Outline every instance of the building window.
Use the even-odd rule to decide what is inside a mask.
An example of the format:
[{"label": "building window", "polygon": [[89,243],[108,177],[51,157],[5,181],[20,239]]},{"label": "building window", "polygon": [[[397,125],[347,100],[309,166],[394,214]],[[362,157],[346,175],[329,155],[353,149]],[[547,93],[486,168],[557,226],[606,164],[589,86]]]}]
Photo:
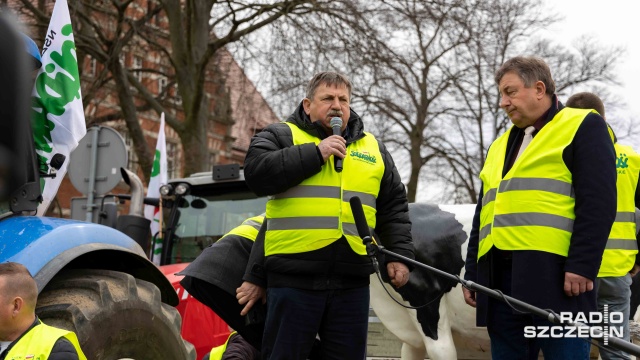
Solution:
[{"label": "building window", "polygon": [[163,19],[162,11],[160,11],[154,15],[154,22],[157,26],[161,26],[160,25]]},{"label": "building window", "polygon": [[143,60],[140,56],[135,56],[133,60],[133,69],[134,75],[138,82],[142,82],[142,74]]},{"label": "building window", "polygon": [[166,142],[167,160],[167,174],[168,180],[173,179],[179,177],[179,167],[178,169],[179,164],[176,160],[178,156],[178,144],[171,142]]},{"label": "building window", "polygon": [[[149,23],[153,25],[159,26],[162,19],[161,11],[158,11],[152,18],[150,22]],[[147,13],[150,13],[155,10],[158,5],[151,1],[148,1],[147,6]]]},{"label": "building window", "polygon": [[138,173],[139,167],[139,163],[135,149],[134,143],[128,131],[122,133],[125,139],[125,143],[127,151],[128,157],[127,169],[135,173]]},{"label": "building window", "polygon": [[167,80],[165,76],[164,75],[160,75],[158,79],[158,95],[162,94],[166,89],[167,84]]},{"label": "building window", "polygon": [[89,62],[88,76],[95,77],[97,72],[97,63],[96,59],[92,58],[91,58]]},{"label": "building window", "polygon": [[209,165],[210,163],[209,169],[212,169],[214,165],[218,165],[218,154],[216,153],[210,152],[209,155]]},{"label": "building window", "polygon": [[178,85],[176,82],[174,89],[174,98],[175,104],[180,105],[182,104],[182,99],[179,93],[178,89]]}]

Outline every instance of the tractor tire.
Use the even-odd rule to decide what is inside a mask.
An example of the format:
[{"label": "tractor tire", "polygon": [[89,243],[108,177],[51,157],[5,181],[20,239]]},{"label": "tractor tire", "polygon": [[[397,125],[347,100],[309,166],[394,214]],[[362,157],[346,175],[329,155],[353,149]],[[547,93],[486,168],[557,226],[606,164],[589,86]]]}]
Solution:
[{"label": "tractor tire", "polygon": [[154,359],[195,360],[196,354],[193,345],[183,340],[180,334],[181,326],[181,317],[176,309],[162,302],[159,289],[152,283],[135,278],[128,274],[115,271],[86,269],[88,270],[66,270],[55,276],[39,295],[36,312],[41,320],[49,325],[70,330],[76,333],[83,351],[88,359],[101,360],[131,359],[138,360]]}]

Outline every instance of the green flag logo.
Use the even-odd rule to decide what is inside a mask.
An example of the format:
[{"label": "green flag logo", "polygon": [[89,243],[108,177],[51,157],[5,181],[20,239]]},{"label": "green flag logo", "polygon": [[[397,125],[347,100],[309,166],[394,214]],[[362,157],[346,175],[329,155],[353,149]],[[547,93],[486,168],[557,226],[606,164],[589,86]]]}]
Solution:
[{"label": "green flag logo", "polygon": [[[54,123],[47,118],[48,114],[59,116],[65,112],[65,106],[75,99],[81,99],[80,90],[80,81],[77,60],[75,54],[75,45],[71,37],[72,33],[72,28],[70,24],[65,24],[61,30],[61,36],[66,38],[62,45],[61,52],[52,51],[51,56],[53,63],[49,63],[44,66],[44,72],[39,73],[35,82],[35,90],[38,96],[32,96],[32,126],[35,145],[37,150],[44,153],[52,153],[52,139],[51,134],[55,127]],[[38,153],[40,171],[48,172],[47,158]],[[58,35],[55,31],[50,31],[48,38],[54,38]],[[54,77],[47,75],[55,73]]]}]

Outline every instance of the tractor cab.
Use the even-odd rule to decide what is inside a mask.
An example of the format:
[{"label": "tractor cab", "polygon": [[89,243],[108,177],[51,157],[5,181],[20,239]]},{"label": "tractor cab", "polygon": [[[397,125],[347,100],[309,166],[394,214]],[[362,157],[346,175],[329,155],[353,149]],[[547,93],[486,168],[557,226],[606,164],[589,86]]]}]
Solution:
[{"label": "tractor cab", "polygon": [[246,185],[242,170],[237,164],[214,166],[212,172],[197,173],[185,178],[171,180],[160,188],[162,207],[162,231],[153,235],[153,244],[162,244],[160,268],[172,284],[181,301],[176,307],[182,318],[182,336],[195,346],[199,360],[214,347],[223,344],[227,340],[230,330],[226,323],[209,308],[188,294],[180,284],[181,276],[176,274],[188,266],[204,249],[217,241],[228,232],[242,223],[245,219],[265,213],[267,197],[257,197]]},{"label": "tractor cab", "polygon": [[158,237],[162,237],[162,250],[161,265],[190,262],[194,260],[204,249],[217,241],[229,231],[242,223],[245,219],[262,214],[266,208],[267,197],[258,197],[246,186],[242,169],[236,164],[215,166],[212,172],[197,173],[185,178],[172,180],[160,188],[163,210],[163,233],[154,234],[154,243],[158,243]]}]

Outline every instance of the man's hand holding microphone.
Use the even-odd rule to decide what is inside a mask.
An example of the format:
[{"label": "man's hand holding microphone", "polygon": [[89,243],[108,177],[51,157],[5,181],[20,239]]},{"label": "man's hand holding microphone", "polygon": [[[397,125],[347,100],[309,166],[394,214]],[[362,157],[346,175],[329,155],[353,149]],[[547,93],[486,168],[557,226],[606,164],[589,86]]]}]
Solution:
[{"label": "man's hand holding microphone", "polygon": [[341,134],[341,128],[343,123],[341,118],[336,116],[331,119],[330,124],[334,134],[324,139],[318,144],[318,147],[325,163],[331,155],[335,156],[334,162],[337,173],[342,171],[342,162],[346,154],[346,141]]}]

